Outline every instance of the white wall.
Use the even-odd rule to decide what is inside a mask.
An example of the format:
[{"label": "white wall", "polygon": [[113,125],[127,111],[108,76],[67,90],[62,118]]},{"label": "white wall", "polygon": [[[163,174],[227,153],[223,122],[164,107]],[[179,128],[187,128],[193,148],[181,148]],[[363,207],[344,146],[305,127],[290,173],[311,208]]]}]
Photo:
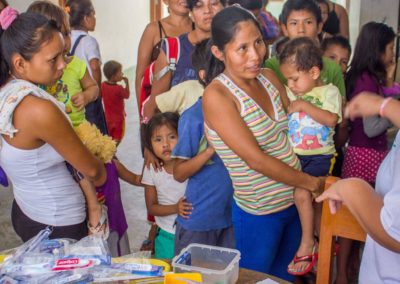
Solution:
[{"label": "white wall", "polygon": [[134,65],[136,65],[138,44],[143,31],[145,27],[150,21],[150,5],[148,0],[116,0],[112,1],[96,0],[92,0],[96,11],[97,24],[95,32],[92,35],[99,41],[103,63],[111,59],[116,60],[122,63],[125,69]]},{"label": "white wall", "polygon": [[[145,27],[150,21],[150,5],[148,0],[116,0],[112,1],[98,0],[92,0],[96,13],[97,23],[96,30],[91,34],[99,41],[103,63],[111,59],[116,60],[122,63],[125,69],[130,67],[136,65],[137,53],[138,44],[142,33]],[[8,3],[21,12],[25,11],[33,0],[12,0]],[[58,3],[58,0],[51,0],[55,3]]]}]

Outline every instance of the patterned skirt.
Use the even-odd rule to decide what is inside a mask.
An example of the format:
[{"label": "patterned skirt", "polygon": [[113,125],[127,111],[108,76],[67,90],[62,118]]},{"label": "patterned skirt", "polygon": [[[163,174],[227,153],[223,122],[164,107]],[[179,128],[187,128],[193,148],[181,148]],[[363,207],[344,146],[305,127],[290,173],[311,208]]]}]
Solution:
[{"label": "patterned skirt", "polygon": [[388,151],[379,151],[371,148],[363,147],[349,146],[345,154],[342,171],[341,178],[349,178],[353,177],[360,178],[370,183],[375,183],[376,176],[380,165],[384,159]]}]

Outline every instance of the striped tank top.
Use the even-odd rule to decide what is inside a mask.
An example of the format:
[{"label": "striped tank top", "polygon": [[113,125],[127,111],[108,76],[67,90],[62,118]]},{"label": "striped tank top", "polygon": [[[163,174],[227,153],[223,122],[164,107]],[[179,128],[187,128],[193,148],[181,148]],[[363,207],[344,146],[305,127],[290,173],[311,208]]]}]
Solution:
[{"label": "striped tank top", "polygon": [[[209,140],[224,163],[229,172],[234,188],[234,198],[238,206],[243,210],[251,214],[258,215],[264,215],[280,211],[289,207],[294,203],[293,196],[293,187],[271,179],[258,172],[253,170],[222,141],[218,134],[206,125],[205,126]],[[288,137],[288,122],[286,114],[281,102],[278,90],[261,74],[256,77],[265,88],[270,97],[273,107],[275,116],[272,120],[256,102],[237,86],[225,74],[221,74],[215,79],[220,81],[237,99],[240,102],[241,108],[240,114],[257,141],[261,149],[268,155],[272,156],[293,167],[300,170],[300,164],[290,144]]]}]

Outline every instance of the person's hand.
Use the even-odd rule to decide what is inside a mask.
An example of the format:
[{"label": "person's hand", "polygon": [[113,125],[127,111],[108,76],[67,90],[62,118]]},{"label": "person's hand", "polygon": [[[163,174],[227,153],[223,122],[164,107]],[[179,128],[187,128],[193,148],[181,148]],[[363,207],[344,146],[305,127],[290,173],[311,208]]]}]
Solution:
[{"label": "person's hand", "polygon": [[207,142],[207,146],[206,151],[208,151],[208,153],[211,157],[213,154],[214,156],[215,150],[211,143]]},{"label": "person's hand", "polygon": [[396,61],[394,57],[393,58],[390,63],[386,66],[386,87],[392,87],[394,80],[395,73],[396,67]]},{"label": "person's hand", "polygon": [[288,107],[288,114],[304,111],[305,108],[308,103],[309,105],[309,103],[301,99],[297,99],[297,100],[291,102],[289,106]]},{"label": "person's hand", "polygon": [[349,118],[353,120],[358,117],[366,117],[380,114],[378,113],[383,100],[383,98],[374,93],[368,92],[362,92],[350,101],[347,105],[345,109],[345,117]]},{"label": "person's hand", "polygon": [[99,203],[98,203],[94,206],[90,206],[87,211],[88,215],[88,220],[89,226],[93,229],[89,229],[88,232],[89,235],[101,232],[105,232],[105,231],[107,227],[107,221],[102,224],[101,225],[101,221],[103,206]]},{"label": "person's hand", "polygon": [[162,167],[162,162],[161,164],[159,160],[149,149],[145,148],[144,149],[144,163],[147,169],[150,169],[150,166],[151,164],[156,172],[161,171]]},{"label": "person's hand", "polygon": [[129,81],[127,77],[125,76],[121,78],[123,79],[121,80],[123,80],[125,84],[129,83]]},{"label": "person's hand", "polygon": [[337,184],[331,186],[328,190],[324,191],[320,196],[316,198],[316,202],[323,202],[324,200],[328,200],[329,204],[330,211],[333,215],[334,214],[339,210],[343,203],[342,197],[339,193]]},{"label": "person's hand", "polygon": [[314,199],[321,195],[324,190],[326,179],[325,175],[320,177],[316,177],[316,187],[311,192],[311,193]]},{"label": "person's hand", "polygon": [[181,197],[176,205],[177,209],[177,214],[183,218],[188,219],[193,209],[192,204],[187,202],[186,197]]},{"label": "person's hand", "polygon": [[84,93],[82,92],[78,92],[80,93],[76,93],[71,99],[72,103],[77,110],[80,111],[89,103]]}]

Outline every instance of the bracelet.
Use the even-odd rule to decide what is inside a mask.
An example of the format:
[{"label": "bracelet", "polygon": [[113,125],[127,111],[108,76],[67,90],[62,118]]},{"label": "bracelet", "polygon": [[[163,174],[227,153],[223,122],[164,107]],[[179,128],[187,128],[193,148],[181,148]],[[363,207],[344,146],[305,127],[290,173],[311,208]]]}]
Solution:
[{"label": "bracelet", "polygon": [[382,118],[384,116],[383,112],[385,107],[386,107],[386,106],[392,99],[392,97],[387,97],[389,98],[385,98],[381,104],[379,110],[379,114]]}]

